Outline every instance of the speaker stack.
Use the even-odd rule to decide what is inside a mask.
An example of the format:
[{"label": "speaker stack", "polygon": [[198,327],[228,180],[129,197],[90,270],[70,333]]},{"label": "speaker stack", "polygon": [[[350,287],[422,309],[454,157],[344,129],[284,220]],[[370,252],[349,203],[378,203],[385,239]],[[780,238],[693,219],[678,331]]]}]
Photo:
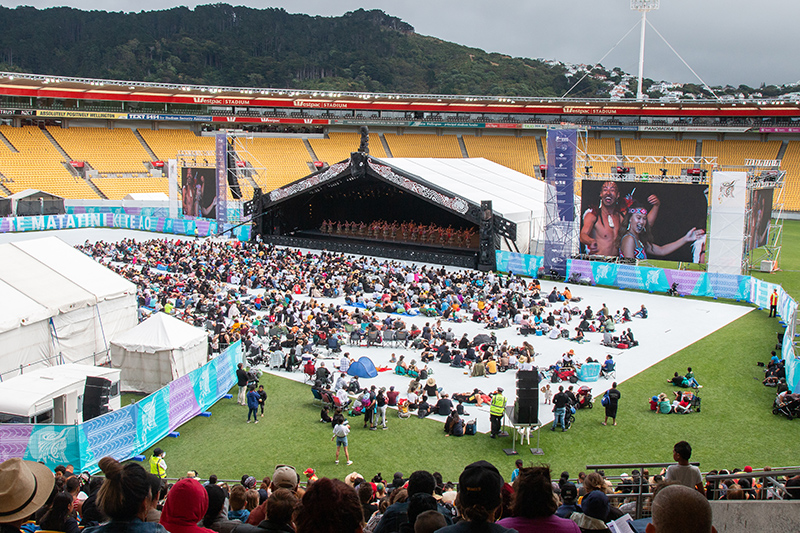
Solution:
[{"label": "speaker stack", "polygon": [[84,421],[90,420],[110,411],[108,406],[112,381],[99,377],[87,377],[84,391],[82,408]]},{"label": "speaker stack", "polygon": [[515,417],[516,423],[520,425],[527,424],[538,424],[539,396],[539,377],[538,370],[530,371],[517,371],[517,398],[515,404]]},{"label": "speaker stack", "polygon": [[479,229],[479,241],[478,270],[483,271],[494,271],[496,266],[496,260],[495,253],[496,247],[492,201],[481,201],[481,211]]}]

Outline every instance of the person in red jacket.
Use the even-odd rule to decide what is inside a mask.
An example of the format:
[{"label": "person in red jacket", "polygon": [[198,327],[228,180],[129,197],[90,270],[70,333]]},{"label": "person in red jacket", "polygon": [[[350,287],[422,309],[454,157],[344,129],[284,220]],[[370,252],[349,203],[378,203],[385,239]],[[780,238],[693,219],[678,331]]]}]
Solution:
[{"label": "person in red jacket", "polygon": [[185,478],[176,483],[169,492],[163,508],[160,523],[170,533],[215,533],[210,529],[198,526],[198,522],[204,518],[209,504],[208,495],[202,484],[193,479]]}]

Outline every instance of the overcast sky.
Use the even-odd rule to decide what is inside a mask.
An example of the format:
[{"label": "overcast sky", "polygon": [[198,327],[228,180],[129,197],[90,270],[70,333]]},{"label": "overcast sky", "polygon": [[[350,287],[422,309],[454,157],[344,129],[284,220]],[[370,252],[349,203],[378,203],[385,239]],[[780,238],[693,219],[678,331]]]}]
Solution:
[{"label": "overcast sky", "polygon": [[[596,63],[613,48],[602,64],[607,67],[617,66],[635,75],[638,70],[640,13],[630,10],[630,0],[299,0],[286,1],[252,0],[228,1],[232,4],[261,8],[282,7],[291,13],[331,16],[360,8],[380,9],[411,24],[418,33],[490,51],[516,56],[551,59],[577,63]],[[660,9],[649,14],[648,20],[707,84],[749,85],[795,83],[800,80],[800,40],[795,36],[800,15],[800,0],[662,0]],[[658,81],[697,82],[696,78],[649,25],[646,39],[645,76]],[[169,0],[29,0],[22,2],[0,0],[2,6],[32,5],[39,8],[66,5],[87,10],[132,11],[164,9],[179,5],[193,6],[216,2],[176,2]],[[635,26],[632,32],[615,48],[616,43]]]}]

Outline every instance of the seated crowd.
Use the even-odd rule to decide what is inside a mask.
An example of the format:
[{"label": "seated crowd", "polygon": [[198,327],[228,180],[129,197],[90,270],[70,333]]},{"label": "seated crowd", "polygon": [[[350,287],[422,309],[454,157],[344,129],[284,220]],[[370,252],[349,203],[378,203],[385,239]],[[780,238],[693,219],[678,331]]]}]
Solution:
[{"label": "seated crowd", "polygon": [[[399,471],[387,482],[379,473],[368,479],[353,471],[342,480],[317,477],[313,468],[305,469],[306,482],[292,466],[280,465],[257,486],[255,477],[245,474],[238,483],[221,482],[213,475],[203,482],[194,470],[174,483],[147,471],[137,462],[120,463],[108,456],[99,461],[103,476],[75,475],[69,467],[60,466],[53,472],[41,464],[14,458],[0,464],[0,529],[4,533],[30,533],[41,530],[77,533],[82,526],[87,533],[137,532],[160,533],[264,533],[268,531],[358,533],[493,531],[499,533],[545,531],[574,533],[609,529],[607,524],[628,514],[635,515],[637,494],[643,494],[640,504],[648,518],[633,521],[633,530],[651,532],[712,531],[709,499],[777,499],[777,489],[763,477],[748,476],[753,468],[733,469],[743,476],[729,479],[717,487],[703,481],[699,468],[690,464],[691,446],[683,441],[676,444],[672,454],[677,463],[653,475],[635,470],[611,480],[601,471],[579,474],[574,483],[566,471],[555,481],[546,465],[525,467],[519,459],[508,483],[493,464],[481,460],[466,466],[457,481],[444,481],[440,473],[417,470],[407,478]],[[800,498],[800,476],[780,480],[785,486],[784,498]]]},{"label": "seated crowd", "polygon": [[[240,339],[252,358],[277,362],[286,369],[297,369],[306,360],[323,349],[338,353],[344,343],[384,344],[390,342],[420,350],[424,361],[435,355],[458,366],[483,358],[484,367],[514,368],[515,362],[534,355],[529,345],[518,348],[456,338],[442,326],[442,321],[474,321],[492,328],[519,326],[519,331],[569,339],[567,325],[575,315],[580,320],[573,340],[585,341],[586,334],[595,331],[604,333],[603,342],[611,346],[628,347],[637,345],[630,328],[616,335],[616,324],[628,322],[635,316],[648,317],[644,306],[632,315],[626,307],[612,315],[605,303],[595,315],[590,306],[581,311],[568,287],[542,296],[539,281],[474,271],[408,266],[395,261],[350,256],[327,252],[309,253],[253,242],[183,241],[153,240],[140,242],[128,239],[115,242],[86,243],[78,248],[136,284],[141,319],[156,311],[163,311],[209,332],[210,353],[215,353]],[[435,326],[407,325],[402,316],[410,318],[421,315],[437,319]],[[344,298],[345,306],[319,301],[326,298]],[[375,312],[395,314],[382,320]]]}]

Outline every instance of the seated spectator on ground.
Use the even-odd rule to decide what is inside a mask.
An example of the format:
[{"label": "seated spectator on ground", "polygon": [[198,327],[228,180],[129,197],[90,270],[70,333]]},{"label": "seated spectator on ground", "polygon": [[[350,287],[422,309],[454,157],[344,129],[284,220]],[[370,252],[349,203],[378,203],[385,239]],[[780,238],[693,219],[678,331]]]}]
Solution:
[{"label": "seated spectator on ground", "polygon": [[640,308],[640,310],[633,314],[633,316],[638,317],[645,319],[648,317],[648,312],[645,306],[642,304]]}]

